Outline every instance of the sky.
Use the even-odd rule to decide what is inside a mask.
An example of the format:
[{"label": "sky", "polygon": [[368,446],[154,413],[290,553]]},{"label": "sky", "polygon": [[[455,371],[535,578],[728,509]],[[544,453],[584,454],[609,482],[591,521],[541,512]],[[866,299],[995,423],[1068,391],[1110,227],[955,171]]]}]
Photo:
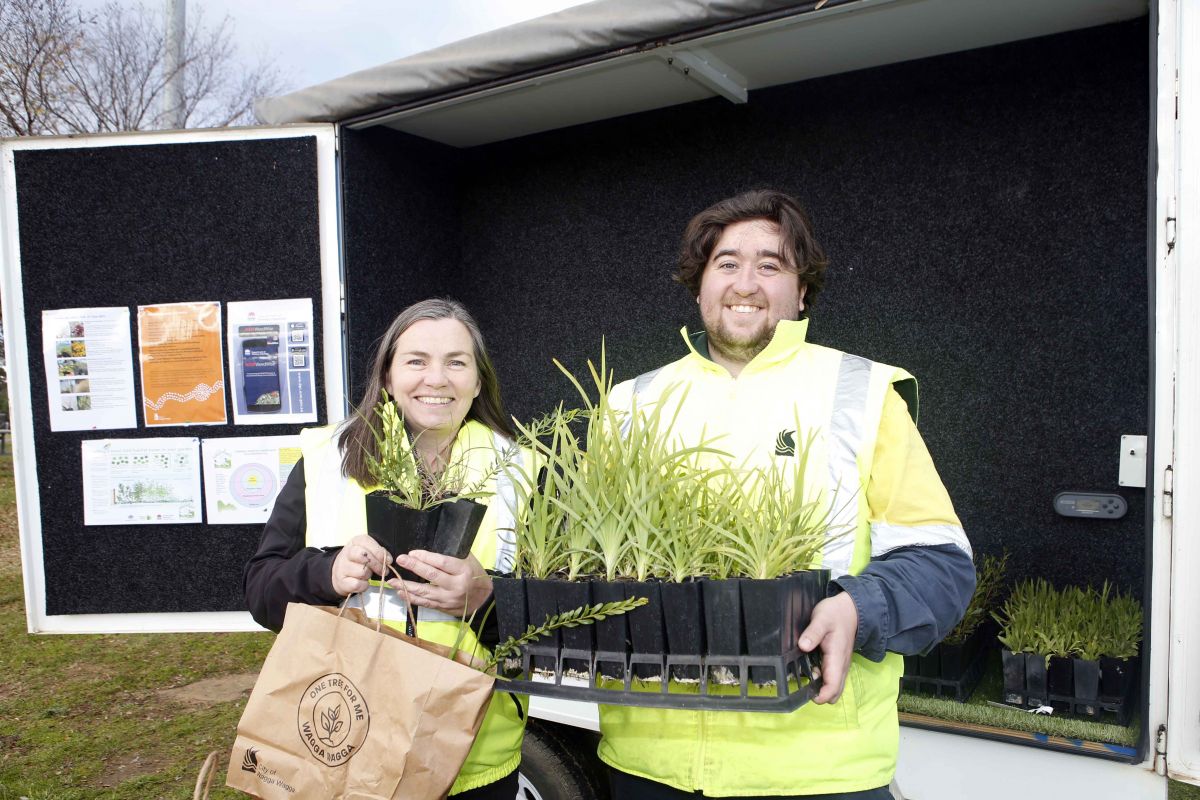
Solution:
[{"label": "sky", "polygon": [[[232,19],[236,39],[243,59],[251,63],[261,56],[271,57],[288,79],[289,89],[302,88],[444,44],[580,4],[581,0],[186,0],[189,18],[199,12],[207,22],[215,22],[227,15]],[[79,5],[87,9],[103,5],[107,0],[79,0]],[[162,8],[165,0],[145,0],[142,4],[148,8]],[[137,0],[116,0],[123,6],[137,6]]]}]

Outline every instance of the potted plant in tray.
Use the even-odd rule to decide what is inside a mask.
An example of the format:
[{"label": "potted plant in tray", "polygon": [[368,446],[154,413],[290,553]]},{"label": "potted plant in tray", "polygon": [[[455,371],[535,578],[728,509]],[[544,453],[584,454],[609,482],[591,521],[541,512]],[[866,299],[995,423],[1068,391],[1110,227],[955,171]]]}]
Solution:
[{"label": "potted plant in tray", "polygon": [[[397,404],[384,391],[374,410],[378,425],[371,427],[379,455],[366,454],[366,464],[376,486],[366,497],[367,531],[394,557],[420,548],[463,559],[469,553],[487,507],[475,501],[489,497],[491,480],[515,457],[516,450],[498,455],[486,472],[470,480],[464,460],[452,462],[439,474],[432,474],[416,455]],[[422,580],[417,576],[402,570],[405,580]]]},{"label": "potted plant in tray", "polygon": [[[738,471],[740,475],[715,497],[715,518],[705,521],[716,535],[711,551],[715,557],[726,559],[732,566],[731,576],[737,578],[746,654],[754,656],[778,656],[796,649],[799,635],[807,625],[814,605],[826,596],[830,572],[812,567],[820,562],[825,543],[850,531],[832,527],[838,497],[813,496],[806,486],[806,473],[813,436],[809,437],[797,445],[795,463],[775,462],[770,467]],[[750,668],[750,679],[758,683],[772,682],[777,677],[771,667],[755,666]]]},{"label": "potted plant in tray", "polygon": [[946,681],[961,681],[976,659],[983,657],[991,614],[998,604],[1004,585],[1008,556],[1007,552],[999,557],[984,554],[976,569],[976,587],[962,619],[927,656],[905,656],[905,677],[930,677]]}]

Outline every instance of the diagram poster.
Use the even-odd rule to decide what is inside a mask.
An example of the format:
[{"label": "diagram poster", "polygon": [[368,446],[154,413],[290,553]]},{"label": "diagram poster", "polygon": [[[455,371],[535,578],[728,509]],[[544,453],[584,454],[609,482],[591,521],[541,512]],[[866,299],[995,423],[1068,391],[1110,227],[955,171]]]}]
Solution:
[{"label": "diagram poster", "polygon": [[311,298],[227,303],[229,371],[233,385],[234,424],[264,424],[317,422],[315,394],[315,348],[313,338],[313,310]]},{"label": "diagram poster", "polygon": [[44,310],[42,314],[42,339],[51,431],[67,431],[137,428],[137,421],[128,308],[82,308],[76,309]]},{"label": "diagram poster", "polygon": [[198,438],[169,438],[88,440],[81,442],[85,525],[198,524],[202,522],[199,447]]},{"label": "diagram poster", "polygon": [[222,424],[226,423],[225,391],[221,339],[221,308],[218,302],[141,306],[138,310],[138,328],[144,415],[147,426],[168,426],[202,424]]},{"label": "diagram poster", "polygon": [[267,437],[217,438],[203,440],[202,446],[207,518],[209,524],[264,524],[269,517],[279,492],[301,455],[299,436],[272,436]]}]

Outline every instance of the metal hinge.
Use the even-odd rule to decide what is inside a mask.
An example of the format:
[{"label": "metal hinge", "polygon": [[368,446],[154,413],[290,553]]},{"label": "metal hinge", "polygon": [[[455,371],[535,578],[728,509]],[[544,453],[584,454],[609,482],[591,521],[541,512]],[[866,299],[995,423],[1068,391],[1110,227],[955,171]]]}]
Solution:
[{"label": "metal hinge", "polygon": [[1166,759],[1167,753],[1167,730],[1165,724],[1161,724],[1157,730],[1155,741],[1155,747],[1153,767],[1155,772],[1160,775],[1167,775]]},{"label": "metal hinge", "polygon": [[1169,255],[1172,252],[1176,242],[1177,215],[1176,210],[1176,198],[1173,196],[1168,199],[1167,208],[1167,216],[1165,222],[1165,230],[1166,248]]},{"label": "metal hinge", "polygon": [[1171,518],[1173,513],[1173,467],[1169,464],[1165,470],[1163,485],[1163,499],[1162,504],[1164,517]]}]

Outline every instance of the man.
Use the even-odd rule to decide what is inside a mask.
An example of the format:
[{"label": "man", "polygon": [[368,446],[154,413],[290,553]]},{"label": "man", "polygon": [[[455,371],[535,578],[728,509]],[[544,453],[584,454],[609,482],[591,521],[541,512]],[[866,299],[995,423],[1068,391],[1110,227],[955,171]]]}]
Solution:
[{"label": "man", "polygon": [[[722,434],[717,446],[753,466],[795,457],[795,442],[812,441],[806,480],[826,481],[836,522],[853,533],[827,542],[823,557],[838,593],[818,604],[798,643],[803,651],[821,650],[824,684],[816,699],[790,714],[685,711],[601,706],[601,758],[610,765],[614,798],[763,797],[888,798],[898,745],[897,694],[903,655],[927,651],[959,621],[975,586],[971,549],[914,423],[917,401],[915,379],[902,370],[806,342],[807,314],[822,286],[826,261],[803,210],[792,197],[761,189],[722,201],[694,217],[684,233],[677,279],[695,295],[705,331],[685,338],[689,352],[677,361],[613,389],[617,407],[652,405],[670,385],[687,386],[674,432],[688,442]],[[678,402],[683,393],[673,391],[664,402]]]}]

